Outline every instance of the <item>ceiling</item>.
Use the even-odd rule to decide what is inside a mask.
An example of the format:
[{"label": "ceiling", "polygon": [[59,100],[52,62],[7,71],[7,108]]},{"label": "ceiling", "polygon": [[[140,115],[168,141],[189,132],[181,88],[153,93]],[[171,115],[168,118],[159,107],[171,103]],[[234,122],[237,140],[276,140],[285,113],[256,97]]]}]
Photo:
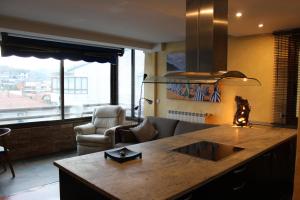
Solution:
[{"label": "ceiling", "polygon": [[[183,41],[185,38],[185,0],[83,0],[18,0],[0,0],[0,15],[32,21],[89,31],[96,33],[101,33],[153,43],[158,43],[174,41]],[[241,36],[257,34],[270,33],[276,30],[295,28],[300,27],[300,0],[229,0],[229,35]],[[243,11],[243,18],[237,19],[234,14],[238,11]],[[264,28],[260,29],[257,27],[258,23],[264,23]]]}]

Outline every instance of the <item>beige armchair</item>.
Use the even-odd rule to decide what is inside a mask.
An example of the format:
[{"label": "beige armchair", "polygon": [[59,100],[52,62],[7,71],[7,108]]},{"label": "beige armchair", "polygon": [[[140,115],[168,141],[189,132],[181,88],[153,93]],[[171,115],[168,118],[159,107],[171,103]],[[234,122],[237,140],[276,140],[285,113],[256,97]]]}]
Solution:
[{"label": "beige armchair", "polygon": [[78,154],[80,155],[94,152],[101,151],[114,147],[115,140],[114,129],[119,125],[123,125],[125,118],[125,110],[119,106],[109,105],[107,106],[100,106],[94,110],[91,123],[86,124],[74,127],[74,131],[76,132],[77,150]]}]

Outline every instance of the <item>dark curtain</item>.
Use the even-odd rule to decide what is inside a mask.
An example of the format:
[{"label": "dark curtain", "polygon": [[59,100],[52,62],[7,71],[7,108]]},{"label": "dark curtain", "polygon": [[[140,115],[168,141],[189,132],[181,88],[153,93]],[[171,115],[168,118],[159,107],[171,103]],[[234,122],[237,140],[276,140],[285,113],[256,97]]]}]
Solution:
[{"label": "dark curtain", "polygon": [[297,95],[299,59],[300,37],[300,30],[299,29],[295,30],[276,32],[274,33],[275,39],[275,75],[274,79],[275,83],[274,92],[274,122],[279,124],[290,125],[297,125]]},{"label": "dark curtain", "polygon": [[94,46],[73,44],[46,40],[28,38],[16,36],[11,36],[6,33],[2,33],[1,54],[3,56],[11,56],[13,55],[23,57],[28,57],[33,56],[39,58],[53,58],[61,60],[66,59],[76,61],[83,60],[87,62],[93,62],[106,63],[108,62],[115,65],[117,64],[118,56],[122,56],[125,50],[121,48],[96,47]]}]

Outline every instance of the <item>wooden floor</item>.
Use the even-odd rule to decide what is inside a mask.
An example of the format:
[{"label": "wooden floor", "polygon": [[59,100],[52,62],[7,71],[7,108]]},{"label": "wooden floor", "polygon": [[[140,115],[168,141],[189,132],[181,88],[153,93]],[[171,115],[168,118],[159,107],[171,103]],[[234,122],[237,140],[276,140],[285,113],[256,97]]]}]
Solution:
[{"label": "wooden floor", "polygon": [[57,182],[55,183],[49,184],[42,186],[30,189],[26,191],[17,193],[11,196],[7,197],[0,197],[0,200],[59,200],[59,183]]}]

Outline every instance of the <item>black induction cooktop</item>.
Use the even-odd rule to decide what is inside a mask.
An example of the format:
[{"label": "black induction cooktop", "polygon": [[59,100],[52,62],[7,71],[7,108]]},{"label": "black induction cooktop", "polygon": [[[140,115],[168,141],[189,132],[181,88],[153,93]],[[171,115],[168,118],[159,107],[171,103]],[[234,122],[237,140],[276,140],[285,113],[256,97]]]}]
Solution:
[{"label": "black induction cooktop", "polygon": [[244,149],[244,148],[229,145],[212,142],[207,141],[203,141],[195,143],[180,147],[172,150],[181,153],[186,154],[204,159],[215,161],[221,160],[222,159],[230,155],[238,152]]}]

